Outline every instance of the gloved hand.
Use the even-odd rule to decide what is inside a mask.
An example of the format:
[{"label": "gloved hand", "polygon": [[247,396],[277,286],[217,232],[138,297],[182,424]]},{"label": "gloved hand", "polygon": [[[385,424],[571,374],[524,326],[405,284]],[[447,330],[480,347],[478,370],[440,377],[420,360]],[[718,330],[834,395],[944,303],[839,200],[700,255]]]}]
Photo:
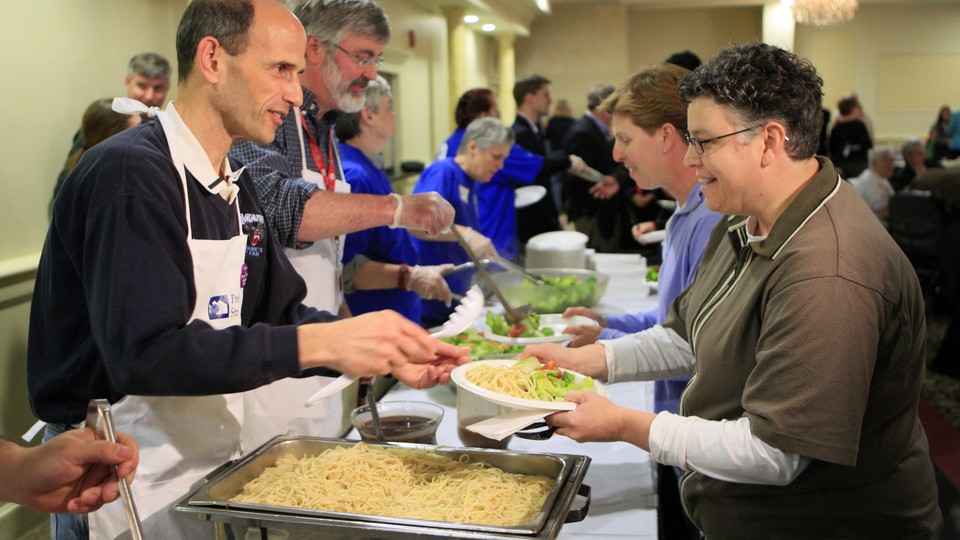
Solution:
[{"label": "gloved hand", "polygon": [[451,292],[447,283],[441,274],[444,270],[449,270],[453,268],[453,264],[443,264],[434,266],[415,266],[411,268],[407,288],[426,300],[442,300],[448,308],[451,304]]},{"label": "gloved hand", "polygon": [[476,255],[478,259],[488,258],[495,259],[499,256],[491,240],[470,227],[460,226],[459,230],[467,243]]},{"label": "gloved hand", "polygon": [[394,226],[408,229],[421,230],[432,236],[439,234],[450,227],[454,221],[455,211],[451,204],[435,192],[429,192],[402,196],[402,206],[398,206],[399,212],[396,213]]}]

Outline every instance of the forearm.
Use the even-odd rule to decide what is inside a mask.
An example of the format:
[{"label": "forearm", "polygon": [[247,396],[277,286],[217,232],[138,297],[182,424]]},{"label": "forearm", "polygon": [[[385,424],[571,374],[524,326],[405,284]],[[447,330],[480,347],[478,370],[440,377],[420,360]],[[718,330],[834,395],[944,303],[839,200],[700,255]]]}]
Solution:
[{"label": "forearm", "polygon": [[[352,285],[355,290],[375,290],[399,288],[402,280],[401,271],[402,266],[398,264],[385,263],[368,260],[352,275]],[[404,272],[410,272],[407,268]]]},{"label": "forearm", "polygon": [[784,452],[765,443],[751,433],[749,418],[743,417],[735,421],[709,421],[694,417],[684,417],[667,412],[660,412],[648,426],[649,450],[653,459],[659,463],[681,467],[686,470],[693,470],[722,481],[774,485],[786,485],[793,481],[809,464],[811,460],[793,453]]},{"label": "forearm", "polygon": [[0,439],[0,474],[4,479],[0,484],[0,501],[6,501],[18,503],[22,503],[22,486],[17,482],[29,476],[25,474],[22,466],[27,450],[15,443],[6,440]]},{"label": "forearm", "polygon": [[387,195],[351,194],[316,191],[305,204],[297,236],[298,242],[311,242],[360,230],[393,224],[397,203],[394,197]]},{"label": "forearm", "polygon": [[690,345],[673,331],[657,325],[652,328],[611,341],[598,342],[604,347],[609,382],[616,382],[634,380],[655,380],[666,379],[692,372],[695,361]]}]

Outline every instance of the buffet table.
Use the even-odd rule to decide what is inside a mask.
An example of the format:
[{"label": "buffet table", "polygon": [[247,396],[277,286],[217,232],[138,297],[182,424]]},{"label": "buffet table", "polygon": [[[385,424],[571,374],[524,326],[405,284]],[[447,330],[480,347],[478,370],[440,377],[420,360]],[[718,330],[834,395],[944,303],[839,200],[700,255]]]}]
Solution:
[{"label": "buffet table", "polygon": [[[657,539],[655,483],[652,464],[647,453],[632,445],[624,443],[578,443],[563,436],[555,436],[544,442],[512,438],[507,449],[520,451],[586,455],[592,459],[584,483],[592,488],[589,513],[583,521],[564,525],[558,537],[571,539],[608,538]],[[657,297],[644,282],[646,266],[638,254],[598,254],[593,257],[597,270],[611,276],[608,288],[596,310],[606,316],[652,308],[657,305]],[[463,446],[457,434],[456,392],[448,386],[443,385],[423,391],[398,384],[391,389],[381,401],[424,400],[443,406],[445,413],[437,434],[437,442],[441,445]],[[607,386],[612,400],[621,405],[638,409],[653,410],[653,383],[635,382]],[[355,430],[347,437],[359,438]]]}]

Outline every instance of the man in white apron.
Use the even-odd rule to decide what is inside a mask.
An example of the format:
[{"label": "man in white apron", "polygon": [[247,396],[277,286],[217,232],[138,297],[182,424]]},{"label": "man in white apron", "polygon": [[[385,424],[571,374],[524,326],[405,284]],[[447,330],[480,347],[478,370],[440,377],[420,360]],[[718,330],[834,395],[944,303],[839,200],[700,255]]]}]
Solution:
[{"label": "man in white apron", "polygon": [[[244,391],[293,375],[342,373],[363,377],[388,369],[404,381],[423,387],[444,380],[465,350],[430,339],[426,331],[393,313],[383,312],[335,322],[335,316],[303,306],[304,284],[292,269],[264,219],[255,194],[243,169],[225,158],[230,146],[239,138],[269,143],[283,114],[302,102],[297,73],[302,67],[305,42],[302,26],[292,14],[273,0],[251,0],[247,4],[214,0],[195,0],[186,8],[177,37],[180,83],[177,99],[163,112],[149,111],[160,119],[110,139],[92,149],[64,185],[42,253],[31,313],[27,379],[33,411],[48,424],[48,436],[81,424],[90,398],[110,399],[116,428],[130,434],[141,447],[140,469],[132,488],[147,538],[209,538],[212,526],[191,516],[177,516],[171,506],[216,467],[239,455]],[[53,538],[118,538],[128,529],[123,512],[116,501],[90,515],[89,524],[54,517]]]},{"label": "man in white apron", "polygon": [[[232,150],[232,156],[247,164],[263,202],[264,212],[271,226],[278,232],[290,260],[308,285],[305,304],[333,313],[342,312],[342,256],[345,233],[377,226],[413,227],[435,235],[449,226],[453,219],[452,207],[434,194],[401,197],[364,195],[332,197],[329,195],[350,193],[350,185],[345,181],[333,131],[338,112],[358,112],[363,106],[365,85],[376,78],[382,52],[391,32],[384,11],[371,0],[341,0],[332,2],[301,2],[292,8],[306,28],[308,36],[305,71],[302,75],[304,106],[287,114],[274,142],[264,147],[243,141]],[[333,397],[306,409],[301,404],[332,379],[326,378],[283,379],[244,394],[246,412],[243,431],[245,449],[252,449],[278,434],[293,432],[316,436],[340,437],[343,433],[344,401]]]}]

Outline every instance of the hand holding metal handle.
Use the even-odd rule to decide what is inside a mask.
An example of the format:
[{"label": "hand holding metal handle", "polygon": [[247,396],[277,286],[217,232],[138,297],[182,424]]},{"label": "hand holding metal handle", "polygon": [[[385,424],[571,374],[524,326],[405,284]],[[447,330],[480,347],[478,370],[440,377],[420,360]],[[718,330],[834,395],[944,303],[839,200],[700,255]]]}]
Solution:
[{"label": "hand holding metal handle", "polygon": [[[89,402],[88,406],[87,427],[93,429],[98,439],[104,439],[111,442],[117,443],[116,433],[114,429],[110,402],[105,399],[94,399]],[[112,466],[113,472],[117,476],[121,500],[130,530],[131,538],[135,540],[143,540],[143,535],[141,521],[126,478],[119,478],[118,466]]]}]

